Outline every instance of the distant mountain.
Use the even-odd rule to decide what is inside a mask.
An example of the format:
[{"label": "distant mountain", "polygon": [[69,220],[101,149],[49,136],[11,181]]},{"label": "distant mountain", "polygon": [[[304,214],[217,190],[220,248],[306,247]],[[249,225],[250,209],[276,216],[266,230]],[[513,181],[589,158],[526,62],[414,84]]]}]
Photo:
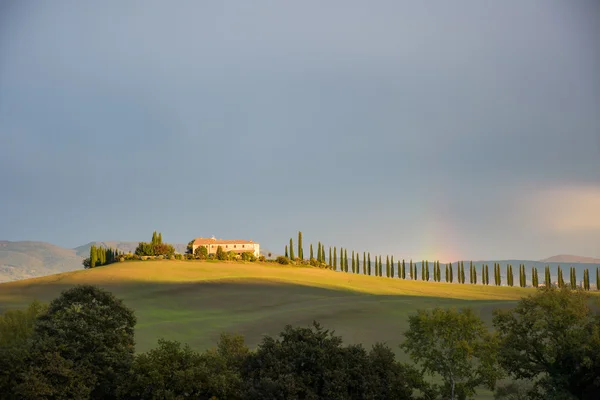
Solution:
[{"label": "distant mountain", "polygon": [[592,263],[590,264],[600,263],[600,258],[585,257],[572,255],[557,255],[540,261],[540,262],[557,263]]},{"label": "distant mountain", "polygon": [[22,241],[18,242],[0,241],[0,282],[18,280],[81,269],[83,258],[76,254],[75,249],[68,249],[43,242]]}]

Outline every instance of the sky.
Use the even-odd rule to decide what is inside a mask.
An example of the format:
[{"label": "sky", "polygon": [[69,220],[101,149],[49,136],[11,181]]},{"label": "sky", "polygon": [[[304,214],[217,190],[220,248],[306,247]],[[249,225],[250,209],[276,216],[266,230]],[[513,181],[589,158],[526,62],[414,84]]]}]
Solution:
[{"label": "sky", "polygon": [[305,242],[405,258],[439,260],[541,259],[561,253],[600,257],[600,3],[596,1],[529,0],[391,1],[181,1],[12,1],[0,4],[0,239],[44,241],[71,248],[92,241],[149,241],[153,230],[161,231],[166,242],[185,243],[196,237],[251,239],[275,253],[282,253],[290,238],[302,230]]}]

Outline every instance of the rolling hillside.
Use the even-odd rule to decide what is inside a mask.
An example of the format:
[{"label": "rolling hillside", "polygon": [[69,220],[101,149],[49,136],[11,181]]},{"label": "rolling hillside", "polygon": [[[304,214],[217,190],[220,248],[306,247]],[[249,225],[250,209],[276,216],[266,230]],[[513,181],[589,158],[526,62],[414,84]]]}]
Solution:
[{"label": "rolling hillside", "polygon": [[145,350],[154,346],[158,338],[166,337],[188,343],[196,348],[203,349],[212,346],[222,331],[243,333],[251,346],[255,346],[264,334],[275,335],[287,324],[307,325],[315,319],[340,334],[349,342],[370,345],[377,341],[384,341],[396,348],[406,327],[408,314],[418,308],[439,306],[473,306],[488,320],[494,308],[509,306],[531,289],[490,287],[401,280],[348,274],[312,268],[285,267],[274,264],[201,262],[197,261],[147,261],[120,263],[94,269],[71,272],[50,276],[0,284],[0,312],[7,309],[24,307],[34,299],[49,301],[65,289],[77,284],[96,284],[113,292],[135,310],[138,318],[137,333],[138,350]]}]

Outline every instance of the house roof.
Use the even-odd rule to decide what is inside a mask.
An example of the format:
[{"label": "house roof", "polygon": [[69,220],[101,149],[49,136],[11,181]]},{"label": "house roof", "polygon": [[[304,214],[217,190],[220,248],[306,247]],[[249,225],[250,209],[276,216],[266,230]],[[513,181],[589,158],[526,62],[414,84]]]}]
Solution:
[{"label": "house roof", "polygon": [[196,238],[193,244],[194,245],[196,246],[214,244],[218,245],[225,244],[225,245],[232,244],[254,244],[256,243],[250,240],[227,240],[211,238]]}]

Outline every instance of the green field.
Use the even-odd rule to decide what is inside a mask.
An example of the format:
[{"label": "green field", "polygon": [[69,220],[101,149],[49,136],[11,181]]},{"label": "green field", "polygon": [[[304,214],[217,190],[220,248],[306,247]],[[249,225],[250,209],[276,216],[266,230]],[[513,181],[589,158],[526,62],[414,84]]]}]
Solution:
[{"label": "green field", "polygon": [[[307,267],[284,266],[273,264],[200,261],[139,261],[113,264],[108,266],[0,284],[0,312],[16,308],[24,308],[34,299],[49,302],[63,290],[78,284],[95,284],[112,292],[134,310],[138,319],[136,331],[137,351],[144,351],[156,346],[157,340],[162,337],[187,343],[197,350],[203,350],[214,346],[221,332],[239,333],[244,335],[250,347],[255,347],[264,335],[276,335],[288,324],[307,326],[314,320],[341,335],[346,343],[361,343],[368,347],[376,342],[386,342],[402,360],[408,360],[398,347],[408,326],[408,315],[421,308],[469,306],[479,312],[483,319],[490,322],[493,309],[513,306],[520,297],[533,291],[529,289],[474,285],[463,285],[405,280],[349,274]],[[478,398],[491,398],[490,393],[481,392]]]},{"label": "green field", "polygon": [[440,306],[469,306],[479,311],[483,318],[489,320],[492,309],[499,307],[509,307],[529,289],[504,288],[412,281],[348,274],[313,268],[280,266],[275,264],[186,261],[147,261],[121,263],[97,268],[8,283],[0,284],[0,312],[13,308],[23,308],[34,299],[49,301],[70,286],[85,283],[96,284],[112,292],[135,310],[138,320],[136,335],[138,352],[155,346],[157,339],[163,337],[188,343],[199,351],[213,346],[222,331],[242,333],[251,347],[255,346],[263,335],[276,335],[286,324],[307,325],[316,320],[340,334],[347,343],[362,343],[368,346],[378,341],[386,342],[396,350],[402,339],[402,333],[407,327],[407,316],[416,309]]}]

